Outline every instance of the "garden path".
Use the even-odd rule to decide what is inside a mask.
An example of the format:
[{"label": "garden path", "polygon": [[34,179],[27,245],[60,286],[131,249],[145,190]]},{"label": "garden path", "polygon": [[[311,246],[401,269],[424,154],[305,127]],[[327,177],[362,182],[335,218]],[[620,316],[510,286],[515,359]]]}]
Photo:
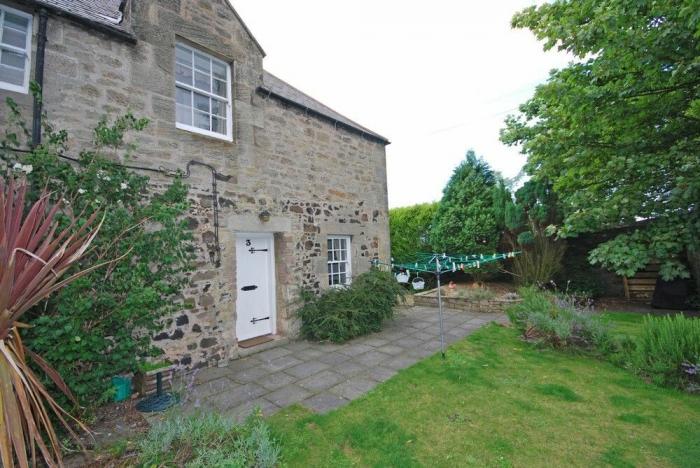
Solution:
[{"label": "garden path", "polygon": [[[297,402],[313,411],[322,413],[343,405],[363,395],[404,368],[440,350],[438,310],[432,307],[417,307],[399,309],[394,319],[386,322],[382,331],[341,344],[317,343],[306,341],[295,341],[234,361],[227,366],[200,370],[195,377],[195,385],[186,398],[184,410],[189,411],[199,408],[230,415],[239,420],[245,418],[257,405],[266,416]],[[487,323],[505,318],[502,314],[474,313],[445,309],[444,320],[447,344],[463,338]]]}]

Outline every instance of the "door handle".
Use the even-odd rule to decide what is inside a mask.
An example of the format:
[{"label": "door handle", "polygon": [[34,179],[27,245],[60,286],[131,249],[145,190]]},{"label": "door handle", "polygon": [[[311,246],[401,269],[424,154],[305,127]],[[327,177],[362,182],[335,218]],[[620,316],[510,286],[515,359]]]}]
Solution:
[{"label": "door handle", "polygon": [[248,285],[250,286],[245,286],[240,289],[243,291],[251,291],[256,289],[259,287],[256,285]]}]

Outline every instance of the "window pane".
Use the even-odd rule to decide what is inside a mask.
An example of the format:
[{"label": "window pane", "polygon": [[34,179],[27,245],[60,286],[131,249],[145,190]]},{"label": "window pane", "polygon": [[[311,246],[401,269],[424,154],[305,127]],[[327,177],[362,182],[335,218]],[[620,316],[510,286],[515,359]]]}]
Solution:
[{"label": "window pane", "polygon": [[339,271],[339,265],[337,263],[333,263],[335,264],[332,264],[333,269],[333,273],[338,273]]},{"label": "window pane", "polygon": [[329,274],[332,273],[332,268],[330,263],[327,264],[328,272]]},{"label": "window pane", "polygon": [[29,21],[29,19],[25,17],[19,16],[9,12],[5,12],[5,18],[4,25],[13,28],[22,32],[27,32]]},{"label": "window pane", "polygon": [[343,238],[341,238],[340,240],[339,238],[339,243],[340,247],[338,248],[345,250],[347,247],[347,239]]},{"label": "window pane", "polygon": [[15,53],[7,50],[3,50],[0,59],[0,63],[14,67],[20,69],[24,69],[25,62],[25,58],[23,54]]},{"label": "window pane", "polygon": [[216,61],[212,61],[212,73],[214,78],[217,78],[225,82],[227,79],[227,66],[220,62]]},{"label": "window pane", "polygon": [[176,108],[176,121],[181,124],[192,125],[192,111],[191,107],[182,105],[177,103]]},{"label": "window pane", "polygon": [[195,71],[194,79],[195,77],[194,87],[205,91],[210,92],[211,88],[210,78],[208,74],[205,74],[198,71]]},{"label": "window pane", "polygon": [[348,250],[344,249],[340,251],[340,260],[344,260],[343,261],[347,260],[347,251]]},{"label": "window pane", "polygon": [[[330,251],[332,248],[332,239],[327,239],[327,249]],[[330,255],[329,253],[329,257],[330,259]]]},{"label": "window pane", "polygon": [[219,101],[215,99],[211,99],[211,113],[222,118],[226,118],[226,103]]},{"label": "window pane", "polygon": [[184,64],[190,67],[192,66],[192,52],[189,50],[182,47],[178,45],[176,48],[176,62],[179,63]]},{"label": "window pane", "polygon": [[6,27],[3,28],[2,43],[10,45],[24,49],[26,48],[26,33],[19,31]]},{"label": "window pane", "polygon": [[191,97],[191,91],[181,88],[176,88],[176,103],[184,105],[190,108],[192,104]]},{"label": "window pane", "polygon": [[225,135],[227,134],[226,121],[226,119],[213,116],[212,117],[212,131],[218,133]]},{"label": "window pane", "polygon": [[196,93],[194,93],[194,108],[203,112],[210,113],[210,98],[206,96]]},{"label": "window pane", "polygon": [[204,113],[196,111],[194,113],[194,126],[206,130],[210,130],[210,118],[209,114]]},{"label": "window pane", "polygon": [[5,66],[0,64],[0,81],[21,86],[24,85],[24,77],[25,73],[23,70],[19,70]]},{"label": "window pane", "polygon": [[212,84],[213,86],[213,93],[218,95],[222,97],[227,97],[227,89],[226,82],[220,80],[214,79]]},{"label": "window pane", "polygon": [[345,273],[341,273],[343,274],[339,275],[339,284],[346,284],[347,282],[347,277]]},{"label": "window pane", "polygon": [[192,86],[192,69],[180,64],[176,64],[176,80],[181,83],[186,84]]},{"label": "window pane", "polygon": [[347,266],[345,262],[342,262],[338,264],[339,268],[339,272],[341,273],[345,273],[346,271],[346,266]]},{"label": "window pane", "polygon": [[206,56],[202,54],[195,52],[194,57],[194,65],[196,70],[204,71],[208,76],[211,72],[210,68],[211,64],[210,59]]}]

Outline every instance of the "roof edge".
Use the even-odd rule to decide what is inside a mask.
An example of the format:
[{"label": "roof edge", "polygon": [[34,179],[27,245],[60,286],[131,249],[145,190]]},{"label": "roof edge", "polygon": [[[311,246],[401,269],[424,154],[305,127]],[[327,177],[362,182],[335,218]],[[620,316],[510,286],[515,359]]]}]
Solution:
[{"label": "roof edge", "polygon": [[256,91],[261,95],[267,97],[272,97],[286,104],[306,112],[311,115],[334,124],[337,127],[343,128],[364,138],[386,145],[392,144],[389,140],[385,138],[368,132],[360,128],[348,124],[326,114],[310,108],[305,105],[281,95],[263,86],[259,86]]},{"label": "roof edge", "polygon": [[236,18],[240,23],[243,28],[255,45],[261,53],[263,58],[267,55],[265,51],[250,30],[245,22],[232,5],[231,0],[224,0],[228,5]]},{"label": "roof edge", "polygon": [[26,0],[29,5],[39,9],[43,8],[57,16],[68,18],[78,23],[88,26],[93,29],[103,33],[108,34],[126,42],[132,43],[136,43],[137,39],[134,34],[118,28],[113,28],[109,26],[72,13],[49,4],[44,3],[39,0]]}]

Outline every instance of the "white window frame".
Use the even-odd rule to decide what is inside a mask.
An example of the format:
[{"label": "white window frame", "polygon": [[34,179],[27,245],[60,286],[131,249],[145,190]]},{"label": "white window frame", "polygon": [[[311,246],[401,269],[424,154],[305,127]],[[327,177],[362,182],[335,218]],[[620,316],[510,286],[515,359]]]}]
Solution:
[{"label": "white window frame", "polygon": [[0,4],[0,35],[2,32],[2,26],[4,23],[5,12],[9,12],[16,15],[28,19],[28,24],[25,48],[21,49],[17,47],[1,43],[0,47],[25,56],[26,63],[24,79],[22,86],[0,80],[0,89],[2,89],[27,94],[29,90],[29,83],[31,64],[32,30],[33,22],[33,18],[32,14]]},{"label": "white window frame", "polygon": [[[176,128],[227,141],[233,141],[232,102],[232,65],[206,52],[188,45],[182,42],[177,42],[173,52],[179,47],[186,49],[193,53],[198,53],[207,57],[211,60],[224,65],[227,73],[226,84],[227,97],[225,99],[214,93],[208,92],[195,87],[189,84],[177,81],[177,76],[174,71],[176,94],[178,87],[190,91],[194,100],[194,93],[201,94],[213,99],[226,103],[226,134],[223,134],[200,128],[195,126],[177,122],[177,110],[175,116]],[[192,121],[194,124],[194,103],[193,101],[191,106],[193,114]],[[174,57],[174,66],[177,67],[177,58]],[[175,97],[175,104],[177,109],[177,97]],[[193,81],[194,79],[194,67],[193,69]]]},{"label": "white window frame", "polygon": [[[352,259],[351,255],[352,251],[351,244],[352,239],[350,235],[328,235],[326,244],[327,256],[327,265],[329,266],[333,264],[340,264],[344,263],[346,266],[346,283],[333,283],[333,277],[338,275],[338,273],[327,272],[328,285],[331,287],[343,287],[352,283]],[[331,260],[331,252],[335,252],[337,249],[328,249],[328,241],[333,241],[338,240],[345,241],[345,260]]]}]

